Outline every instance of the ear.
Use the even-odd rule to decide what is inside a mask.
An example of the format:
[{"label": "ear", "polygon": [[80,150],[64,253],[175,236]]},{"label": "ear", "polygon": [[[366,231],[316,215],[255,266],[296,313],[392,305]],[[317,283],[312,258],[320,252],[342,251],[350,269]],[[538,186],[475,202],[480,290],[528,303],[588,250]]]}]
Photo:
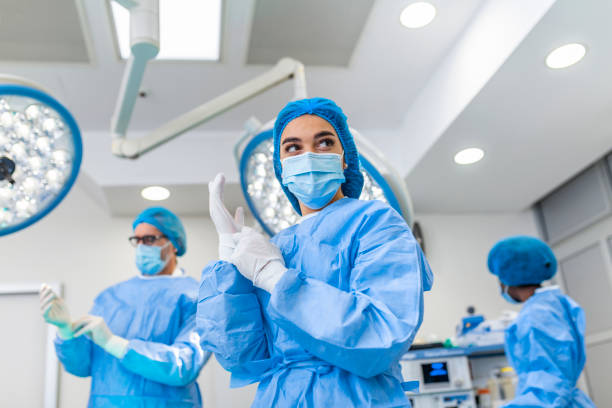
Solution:
[{"label": "ear", "polygon": [[178,252],[178,250],[170,240],[170,247],[172,252],[176,255]]}]

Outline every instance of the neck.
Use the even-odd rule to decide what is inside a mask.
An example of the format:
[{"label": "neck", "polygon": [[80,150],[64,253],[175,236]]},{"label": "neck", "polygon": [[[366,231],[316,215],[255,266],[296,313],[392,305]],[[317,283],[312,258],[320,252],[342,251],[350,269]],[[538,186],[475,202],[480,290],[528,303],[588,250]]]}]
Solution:
[{"label": "neck", "polygon": [[509,294],[519,301],[524,302],[530,298],[540,286],[538,285],[532,285],[534,286],[518,287],[513,287],[509,288]]},{"label": "neck", "polygon": [[340,187],[330,202],[321,208],[319,209],[312,209],[308,207],[301,202],[299,202],[300,207],[302,215],[303,216],[318,212],[322,210],[333,203],[345,197],[344,196]]},{"label": "neck", "polygon": [[173,256],[168,262],[162,271],[157,274],[160,275],[172,275],[172,274],[176,268],[177,262],[176,257]]}]

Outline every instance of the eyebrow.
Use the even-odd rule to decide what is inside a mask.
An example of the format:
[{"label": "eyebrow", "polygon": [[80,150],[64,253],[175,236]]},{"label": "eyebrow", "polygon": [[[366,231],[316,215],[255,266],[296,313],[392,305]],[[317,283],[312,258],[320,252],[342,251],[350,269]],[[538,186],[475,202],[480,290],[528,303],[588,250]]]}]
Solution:
[{"label": "eyebrow", "polygon": [[287,144],[285,143],[296,142],[301,142],[301,139],[300,139],[296,137],[288,137],[290,138],[286,138],[282,143],[282,145]]},{"label": "eyebrow", "polygon": [[[327,130],[323,130],[314,135],[315,140],[322,137],[329,136],[337,136],[332,132]],[[299,138],[295,137],[288,137],[280,144],[283,145],[287,143],[297,142],[301,142],[303,141]]]},{"label": "eyebrow", "polygon": [[326,136],[336,136],[333,132],[326,130],[322,130],[324,131],[321,131],[316,134],[315,133],[314,139],[317,139]]}]

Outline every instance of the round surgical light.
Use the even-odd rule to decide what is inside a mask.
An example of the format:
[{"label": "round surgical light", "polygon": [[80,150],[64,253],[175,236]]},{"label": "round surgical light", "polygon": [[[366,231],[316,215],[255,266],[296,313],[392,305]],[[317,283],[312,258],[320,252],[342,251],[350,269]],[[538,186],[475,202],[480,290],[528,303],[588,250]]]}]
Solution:
[{"label": "round surgical light", "polygon": [[484,156],[484,151],[479,148],[467,148],[458,152],[454,157],[455,163],[462,165],[467,165],[475,163],[481,160]]},{"label": "round surgical light", "polygon": [[579,62],[586,54],[586,49],[584,45],[576,43],[571,43],[560,47],[550,52],[546,59],[546,64],[549,68],[556,69],[566,68]]},{"label": "round surgical light", "polygon": [[436,10],[432,4],[425,2],[417,2],[409,5],[405,8],[400,15],[400,21],[402,25],[408,28],[420,28],[427,25],[435,18]]},{"label": "round surgical light", "polygon": [[56,100],[27,81],[13,77],[0,76],[0,236],[21,230],[41,219],[57,206],[70,190],[79,172],[82,156],[82,143],[79,129],[71,114]]},{"label": "round surgical light", "polygon": [[[243,151],[239,161],[241,184],[244,196],[251,211],[261,226],[269,235],[273,235],[298,222],[300,218],[283,192],[280,184],[275,176],[273,165],[273,153],[272,130],[270,129],[255,135],[246,146]],[[366,158],[360,155],[364,184],[360,199],[365,200],[379,199],[388,203],[402,215],[402,209],[391,188],[381,174]]]},{"label": "round surgical light", "polygon": [[145,188],[141,191],[141,195],[144,199],[152,201],[159,201],[166,200],[170,195],[170,191],[164,187],[160,186],[150,186]]}]

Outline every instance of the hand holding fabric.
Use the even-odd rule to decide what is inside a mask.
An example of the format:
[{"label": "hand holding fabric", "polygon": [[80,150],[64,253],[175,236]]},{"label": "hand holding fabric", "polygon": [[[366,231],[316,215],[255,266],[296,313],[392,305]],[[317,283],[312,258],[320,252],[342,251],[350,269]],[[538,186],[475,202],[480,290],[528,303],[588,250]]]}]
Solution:
[{"label": "hand holding fabric", "polygon": [[39,292],[41,313],[45,321],[58,327],[58,335],[63,339],[71,339],[73,336],[69,311],[67,306],[62,298],[53,291],[47,284],[43,284]]},{"label": "hand holding fabric", "polygon": [[242,232],[233,235],[236,246],[230,260],[237,268],[242,275],[253,282],[253,285],[271,293],[275,285],[281,278],[287,269],[280,250],[265,237],[251,228],[247,227],[243,227]]},{"label": "hand holding fabric", "polygon": [[129,341],[113,334],[106,324],[102,317],[89,315],[76,321],[73,325],[74,337],[78,337],[85,334],[96,344],[110,354],[120,359],[126,354]]},{"label": "hand holding fabric", "polygon": [[223,203],[223,190],[226,177],[220,172],[208,186],[209,190],[209,207],[210,215],[219,236],[219,258],[228,262],[235,248],[235,243],[231,235],[241,231],[244,225],[244,212],[241,206],[237,208],[233,218]]}]

